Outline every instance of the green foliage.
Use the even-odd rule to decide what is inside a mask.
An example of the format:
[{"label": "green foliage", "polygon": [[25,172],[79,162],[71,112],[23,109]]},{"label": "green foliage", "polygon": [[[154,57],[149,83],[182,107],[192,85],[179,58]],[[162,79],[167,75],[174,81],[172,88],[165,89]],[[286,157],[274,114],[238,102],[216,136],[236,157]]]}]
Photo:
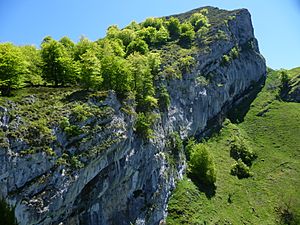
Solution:
[{"label": "green foliage", "polygon": [[1,220],[0,223],[4,225],[16,225],[18,224],[14,214],[14,209],[13,209],[10,207],[8,205],[5,201],[4,199],[0,198],[0,216]]},{"label": "green foliage", "polygon": [[207,185],[213,185],[216,181],[216,168],[214,163],[213,158],[210,153],[210,149],[204,144],[195,144],[191,142],[188,145],[189,150],[187,150],[190,154],[189,168],[188,170],[191,177]]},{"label": "green foliage", "polygon": [[280,73],[280,83],[281,81],[280,88],[280,92],[283,93],[287,91],[288,89],[290,79],[288,75],[287,71],[283,70]]},{"label": "green foliage", "polygon": [[[88,117],[92,116],[91,110],[88,106],[87,104],[78,104],[74,106],[71,110],[71,116],[74,118],[75,122],[80,122],[84,121],[88,119]],[[64,123],[66,124],[65,121]]]},{"label": "green foliage", "polygon": [[155,35],[152,41],[154,45],[159,45],[159,46],[164,44],[168,41],[170,36],[169,37],[169,33],[167,29],[163,26],[155,33]]},{"label": "green foliage", "polygon": [[69,37],[65,36],[63,37],[58,41],[67,49],[67,51],[71,54],[73,54],[74,48],[75,48],[75,44]]},{"label": "green foliage", "polygon": [[71,57],[65,48],[61,43],[52,39],[42,43],[41,51],[43,62],[43,77],[47,82],[54,83],[55,86],[62,85],[70,83],[74,83],[77,75],[78,75],[78,65],[74,63]]},{"label": "green foliage", "polygon": [[180,37],[181,31],[180,22],[178,18],[171,17],[166,23],[167,28],[169,32],[169,34],[172,40],[176,40]]},{"label": "green foliage", "polygon": [[192,56],[188,55],[189,56],[181,57],[179,60],[179,67],[182,73],[184,74],[186,73],[190,73],[192,68],[196,63],[195,57],[194,59]]},{"label": "green foliage", "polygon": [[36,47],[28,45],[24,46],[21,46],[20,49],[23,55],[24,59],[26,63],[27,70],[23,77],[23,79],[26,84],[35,85],[41,85],[43,84],[42,73],[42,65],[43,63],[40,52]]},{"label": "green foliage", "polygon": [[150,53],[147,55],[148,63],[150,70],[151,74],[154,76],[158,75],[159,72],[161,67],[161,58],[159,54],[157,53]]},{"label": "green foliage", "polygon": [[230,144],[230,153],[231,157],[237,160],[241,159],[246,165],[251,166],[252,162],[256,159],[257,156],[253,152],[247,143],[244,138],[238,136],[234,136]]},{"label": "green foliage", "polygon": [[153,126],[156,119],[156,118],[155,114],[149,113],[145,113],[142,112],[138,113],[136,122],[135,127],[137,135],[146,140],[152,138],[153,138],[153,131],[152,126]]},{"label": "green foliage", "polygon": [[69,126],[68,126],[64,128],[64,132],[66,133],[68,138],[75,137],[81,135],[83,132],[79,126],[75,125],[71,125]]},{"label": "green foliage", "polygon": [[[178,182],[169,202],[167,224],[283,224],[286,218],[298,218],[294,224],[299,224],[300,207],[299,176],[300,167],[299,160],[299,141],[300,125],[298,119],[300,115],[300,104],[298,103],[280,101],[276,96],[280,88],[280,71],[269,70],[265,87],[257,96],[246,115],[238,124],[227,123],[223,125],[221,130],[206,141],[214,157],[217,170],[216,192],[214,197],[210,198],[192,182],[186,178]],[[235,163],[229,153],[231,140],[234,135],[245,138],[253,151],[257,154],[258,158],[252,165],[250,171],[254,174],[252,179],[238,179],[230,174],[231,165]],[[266,107],[270,108],[264,117],[256,115]],[[286,206],[291,198],[293,202],[290,206]],[[287,73],[291,75],[291,69]]]},{"label": "green foliage", "polygon": [[222,56],[221,65],[224,66],[225,66],[229,64],[230,62],[230,57],[228,55],[224,55]]},{"label": "green foliage", "polygon": [[167,89],[165,86],[162,86],[159,90],[159,95],[158,104],[161,111],[167,111],[171,103],[170,97]]},{"label": "green foliage", "polygon": [[87,52],[83,54],[80,58],[81,58],[80,65],[81,63],[81,84],[87,89],[91,88],[92,89],[100,89],[103,80],[101,72],[101,64],[100,60],[96,57],[95,53],[90,50],[87,51]]},{"label": "green foliage", "polygon": [[157,30],[161,29],[161,28],[163,25],[163,19],[159,18],[155,18],[151,17],[149,18],[148,18],[141,24],[143,28],[151,27],[155,28]]},{"label": "green foliage", "polygon": [[[74,46],[73,54],[72,54],[69,52],[68,52],[70,57],[73,58],[74,58],[75,61],[80,61],[81,56],[87,52],[89,50],[91,50],[96,51],[98,47],[97,44],[91,41],[87,38],[83,36],[79,39],[81,40]],[[68,47],[64,49],[66,50],[70,49]],[[64,46],[64,44],[61,45]],[[42,46],[43,48],[43,43]]]},{"label": "green foliage", "polygon": [[80,169],[84,167],[84,164],[79,160],[77,156],[72,156],[70,160],[71,167],[72,167],[76,169]]},{"label": "green foliage", "polygon": [[137,34],[138,38],[143,40],[148,44],[146,45],[151,46],[153,42],[153,38],[156,36],[157,30],[153,27],[146,27],[148,28],[143,28],[137,31]]},{"label": "green foliage", "polygon": [[12,87],[13,88],[17,88],[21,86],[23,82],[22,78],[22,74],[23,75],[27,73],[26,62],[23,57],[22,53],[19,48],[10,43],[1,43],[0,46],[0,86],[1,94],[6,96],[10,95]]},{"label": "green foliage", "polygon": [[144,40],[140,39],[137,39],[133,41],[128,45],[126,52],[126,55],[129,55],[135,52],[138,52],[144,55],[149,52],[149,49],[147,44]]},{"label": "green foliage", "polygon": [[179,43],[184,47],[190,47],[193,40],[194,40],[195,36],[195,32],[193,27],[190,22],[186,22],[182,24],[181,25],[181,33],[179,39]]},{"label": "green foliage", "polygon": [[239,179],[246,178],[253,176],[253,175],[252,171],[251,173],[249,167],[240,159],[238,159],[236,163],[232,165],[231,170],[231,174],[238,177]]},{"label": "green foliage", "polygon": [[237,46],[233,48],[232,48],[229,54],[230,58],[233,60],[238,58],[239,56],[239,50]]},{"label": "green foliage", "polygon": [[204,27],[208,27],[209,23],[208,22],[208,18],[204,15],[201,13],[194,13],[190,18],[190,22],[193,26],[195,31],[197,31],[201,28]]}]

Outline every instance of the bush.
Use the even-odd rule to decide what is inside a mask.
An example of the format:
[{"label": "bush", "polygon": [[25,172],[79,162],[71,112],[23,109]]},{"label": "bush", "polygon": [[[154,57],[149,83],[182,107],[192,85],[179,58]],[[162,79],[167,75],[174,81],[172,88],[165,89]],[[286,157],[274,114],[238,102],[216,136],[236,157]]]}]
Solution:
[{"label": "bush", "polygon": [[190,176],[207,185],[213,185],[216,181],[216,170],[213,158],[209,152],[209,147],[203,144],[195,144],[191,142],[191,143],[188,144],[188,148],[190,148],[188,151],[190,152],[189,171]]},{"label": "bush", "polygon": [[190,47],[191,44],[195,37],[195,32],[193,26],[189,23],[183,23],[181,26],[181,33],[179,39],[179,43],[184,47]]},{"label": "bush", "polygon": [[149,113],[145,113],[141,112],[142,113],[138,113],[137,120],[135,126],[137,135],[145,139],[147,139],[152,138],[153,132],[152,126],[154,123],[156,118],[154,114]]},{"label": "bush", "polygon": [[137,39],[133,41],[128,45],[126,53],[127,56],[135,52],[138,52],[142,54],[143,55],[149,52],[149,49],[147,44],[144,40],[140,39]]},{"label": "bush", "polygon": [[69,126],[68,126],[64,128],[64,132],[66,133],[69,138],[72,137],[78,136],[83,133],[83,132],[80,127],[79,127],[75,125],[71,125]]},{"label": "bush", "polygon": [[241,159],[246,165],[251,166],[254,159],[255,160],[257,157],[255,153],[254,153],[243,138],[236,136],[234,136],[232,142],[231,140],[230,149],[230,156],[235,159],[237,160]]},{"label": "bush", "polygon": [[229,64],[230,62],[230,57],[227,55],[223,55],[221,62],[221,66],[225,66]]},{"label": "bush", "polygon": [[179,38],[181,32],[180,23],[179,19],[177,18],[171,17],[167,22],[166,24],[171,38],[173,40],[175,40]]},{"label": "bush", "polygon": [[246,178],[253,176],[253,175],[252,171],[251,173],[249,168],[241,159],[237,159],[239,160],[234,164],[232,166],[231,170],[231,174],[238,177],[239,179]]},{"label": "bush", "polygon": [[171,103],[169,94],[167,89],[164,85],[163,88],[162,86],[159,93],[159,97],[158,101],[159,107],[161,111],[167,111]]}]

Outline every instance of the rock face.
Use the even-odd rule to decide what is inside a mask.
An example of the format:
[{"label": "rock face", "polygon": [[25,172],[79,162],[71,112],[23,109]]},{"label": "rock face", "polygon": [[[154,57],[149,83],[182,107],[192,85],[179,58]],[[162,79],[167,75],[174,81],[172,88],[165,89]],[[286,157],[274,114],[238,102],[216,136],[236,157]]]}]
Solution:
[{"label": "rock face", "polygon": [[[93,157],[86,156],[86,166],[74,169],[66,167],[63,163],[57,164],[54,157],[42,152],[24,155],[19,152],[26,147],[22,139],[6,136],[1,139],[0,154],[0,191],[10,204],[15,206],[15,214],[20,225],[41,224],[119,224],[160,224],[166,216],[167,204],[171,191],[175,186],[175,180],[181,178],[186,166],[185,157],[182,150],[171,156],[166,144],[172,132],[178,132],[182,139],[195,135],[201,135],[207,128],[207,124],[219,114],[224,113],[254,85],[258,85],[264,81],[266,73],[265,61],[259,52],[257,42],[254,36],[250,15],[247,10],[221,11],[215,8],[209,8],[210,12],[221,15],[226,13],[231,15],[230,20],[220,23],[211,19],[213,32],[223,31],[224,38],[204,45],[210,50],[197,53],[195,57],[197,63],[189,73],[184,74],[183,78],[169,81],[166,85],[171,98],[170,108],[165,112],[161,112],[159,117],[154,127],[154,138],[146,141],[137,136],[134,130],[135,115],[122,111],[122,106],[112,91],[103,102],[90,98],[88,102],[98,107],[109,107],[112,111],[104,118],[91,118],[87,121],[80,122],[82,126],[86,123],[98,124],[101,128],[84,137],[85,141],[75,145],[76,140],[83,136],[67,139],[64,133],[58,127],[51,130],[57,140],[51,146],[57,155],[61,155],[62,150],[70,152],[94,152]],[[0,129],[6,130],[10,127],[17,127],[22,119],[17,117],[10,119],[10,108],[0,107]],[[238,57],[224,63],[223,56],[230,53],[235,46],[240,49]],[[199,75],[211,78],[209,83],[202,82]],[[170,157],[176,158],[175,163],[171,162]]]}]

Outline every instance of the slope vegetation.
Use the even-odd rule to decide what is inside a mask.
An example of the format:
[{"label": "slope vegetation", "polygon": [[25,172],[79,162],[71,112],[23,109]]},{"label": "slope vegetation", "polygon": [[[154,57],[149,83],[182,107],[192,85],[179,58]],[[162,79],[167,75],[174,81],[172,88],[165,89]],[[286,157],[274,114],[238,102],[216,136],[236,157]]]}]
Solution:
[{"label": "slope vegetation", "polygon": [[[278,99],[280,83],[280,71],[269,71],[266,85],[251,105],[247,114],[240,123],[233,124],[226,120],[220,132],[204,143],[209,146],[215,159],[217,170],[216,194],[212,197],[208,196],[203,192],[187,177],[180,181],[169,202],[167,224],[299,224],[300,208],[300,183],[299,179],[300,169],[300,103],[285,102]],[[240,179],[230,174],[231,167],[236,162],[230,155],[230,143],[234,135],[243,136],[252,149],[256,153],[257,157],[250,169],[252,177]],[[294,69],[287,72],[291,78],[297,75]]]}]

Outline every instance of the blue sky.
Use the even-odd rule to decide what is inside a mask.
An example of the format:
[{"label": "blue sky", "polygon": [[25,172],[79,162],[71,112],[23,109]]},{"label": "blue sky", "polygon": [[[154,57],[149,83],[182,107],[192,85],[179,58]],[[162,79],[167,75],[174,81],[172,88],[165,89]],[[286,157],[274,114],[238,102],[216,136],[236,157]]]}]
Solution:
[{"label": "blue sky", "polygon": [[94,40],[104,36],[106,29],[109,25],[116,24],[123,27],[133,20],[140,22],[146,18],[152,16],[163,16],[187,11],[198,7],[210,5],[226,9],[247,8],[251,12],[256,36],[258,38],[261,51],[267,61],[267,65],[275,69],[284,68],[291,68],[300,66],[300,0],[197,0],[153,0],[149,1],[135,0],[111,0],[107,1],[95,0],[0,0],[0,42],[12,42],[18,45],[29,44],[35,44],[37,47],[45,36],[50,35],[57,40],[63,36],[69,36],[72,40],[77,41],[81,35],[87,36],[89,39]]}]

